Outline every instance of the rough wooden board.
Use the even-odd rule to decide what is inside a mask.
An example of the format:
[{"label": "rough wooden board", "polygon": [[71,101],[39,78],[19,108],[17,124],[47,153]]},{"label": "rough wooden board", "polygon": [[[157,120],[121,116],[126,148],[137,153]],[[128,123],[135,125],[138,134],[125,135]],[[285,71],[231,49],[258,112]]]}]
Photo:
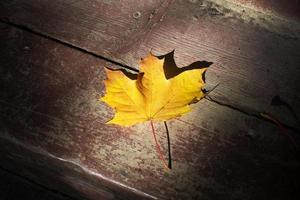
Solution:
[{"label": "rough wooden board", "polygon": [[85,47],[99,53],[104,56],[114,57],[130,51],[140,42],[148,31],[162,16],[170,1],[151,0],[147,1],[117,1],[107,0],[103,1],[95,0],[82,0],[84,1],[72,0],[65,1],[59,0],[54,0],[50,2],[46,0],[32,0],[28,1],[8,0],[0,1],[0,12],[1,19],[9,19],[18,22],[43,33],[76,45],[80,46],[85,43]]},{"label": "rough wooden board", "polygon": [[[168,7],[168,3],[150,2],[146,4],[142,3],[130,2],[123,8],[125,3],[108,1],[104,2],[92,1],[83,2],[71,1],[54,1],[49,4],[45,1],[29,0],[31,1],[1,1],[1,18],[24,26],[41,33],[58,39],[121,63],[138,68],[136,60],[146,55],[151,48],[154,53],[163,54],[175,49],[176,61],[181,67],[197,60],[205,60],[215,62],[208,72],[208,83],[212,85],[220,83],[219,87],[210,96],[220,103],[230,105],[249,113],[254,114],[265,111],[270,113],[288,125],[299,129],[299,125],[289,111],[284,107],[270,105],[273,97],[279,95],[293,108],[295,113],[300,113],[299,80],[300,49],[299,32],[294,32],[291,36],[290,32],[278,34],[260,27],[269,26],[263,23],[256,25],[250,20],[242,21],[244,18],[230,10],[217,7],[210,3],[202,4],[208,1],[177,1]],[[137,19],[133,18],[133,13],[138,10],[143,14]],[[295,26],[295,30],[300,30],[299,26]],[[127,34],[126,30],[134,30]],[[110,12],[100,12],[109,10]]]},{"label": "rough wooden board", "polygon": [[2,169],[0,169],[0,199],[3,200],[10,200],[29,199],[50,200],[76,200],[72,198],[59,193],[54,191],[49,190],[43,186],[39,185],[28,180],[15,174],[11,173],[6,170]]},{"label": "rough wooden board", "polygon": [[20,175],[25,176],[29,179],[51,190],[59,191],[63,194],[66,194],[74,199],[83,200],[87,199],[91,200],[95,199],[112,200],[125,200],[129,199],[136,200],[153,199],[148,197],[144,194],[136,190],[132,191],[128,186],[119,183],[99,173],[94,172],[89,169],[79,165],[71,159],[64,159],[45,151],[43,148],[31,145],[27,143],[21,142],[12,137],[7,135],[5,136],[1,135],[0,139],[0,143],[2,147],[0,151],[1,167],[11,170]]},{"label": "rough wooden board", "polygon": [[254,0],[250,1],[246,0],[226,0],[228,1],[236,4],[240,4],[243,6],[249,7],[253,9],[259,10],[261,12],[267,12],[281,16],[293,19],[300,19],[300,2],[297,0],[274,1],[262,0]]},{"label": "rough wooden board", "polygon": [[[207,3],[211,9],[215,11],[223,13],[227,10],[232,12],[225,12],[227,17],[239,18],[248,23],[259,25],[265,29],[278,34],[283,35],[288,35],[296,38],[299,37],[299,33],[300,29],[299,24],[299,19],[300,13],[296,14],[300,7],[298,8],[288,1],[278,1],[274,2],[266,0],[255,0],[251,1],[237,0],[208,0],[210,1],[200,0],[201,1],[196,0],[195,3],[200,2],[204,7]],[[296,1],[294,4],[298,4]]]},{"label": "rough wooden board", "polygon": [[[100,137],[97,148],[101,149],[101,145],[115,137],[107,128],[103,130],[103,120],[107,120],[107,107],[99,107],[97,101],[103,88],[101,83],[104,78],[103,69],[104,61],[54,42],[39,37],[31,34],[27,34],[20,30],[1,24],[0,43],[3,48],[0,52],[1,89],[0,98],[0,122],[2,143],[0,152],[1,164],[5,164],[7,159],[17,160],[17,165],[11,165],[11,169],[29,176],[37,181],[44,180],[43,184],[50,182],[55,189],[62,190],[75,197],[79,195],[93,199],[128,199],[149,199],[146,194],[138,191],[133,192],[130,188],[117,185],[106,169],[106,157],[92,159],[99,153],[89,147],[90,143],[95,143],[94,139],[87,136],[91,134],[95,137]],[[71,162],[78,163],[80,157],[84,161],[86,156],[90,158],[88,162],[102,162],[95,171],[95,175],[87,173],[80,167],[74,166]],[[93,176],[92,183],[85,183],[86,176]],[[96,133],[90,130],[92,124],[97,125]],[[84,142],[85,146],[77,146]],[[21,164],[27,166],[20,169]],[[68,162],[62,160],[66,157]],[[107,175],[106,179],[101,175]],[[21,150],[28,147],[28,150]],[[102,136],[102,132],[107,133]]]},{"label": "rough wooden board", "polygon": [[[261,199],[266,198],[279,199],[292,198],[298,195],[299,179],[298,181],[300,163],[291,145],[275,126],[233,110],[205,100],[193,105],[193,112],[180,119],[168,122],[171,134],[173,161],[173,170],[169,173],[165,173],[153,146],[149,124],[142,124],[127,128],[102,124],[114,114],[105,104],[96,102],[103,91],[102,81],[104,77],[102,65],[109,63],[60,44],[2,24],[0,59],[1,66],[0,121],[1,133],[0,158],[14,160],[19,166],[23,164],[32,169],[39,169],[38,174],[49,173],[58,182],[65,182],[80,194],[93,199],[99,199],[103,186],[107,187],[103,194],[111,193],[117,195],[120,188],[100,178],[103,176],[158,198],[167,199]],[[166,141],[163,124],[155,123],[160,141],[166,151]],[[129,194],[123,191],[120,196],[112,196],[122,199],[122,195]],[[28,175],[35,176],[32,170]],[[296,133],[291,132],[292,136],[297,137]]]},{"label": "rough wooden board", "polygon": [[300,71],[298,66],[300,65],[300,38],[296,39],[289,38],[265,30],[252,24],[245,23],[237,18],[231,17],[230,10],[217,10],[213,8],[205,7],[201,7],[201,3],[194,3],[176,1],[176,3],[170,6],[162,22],[156,25],[135,54],[132,54],[134,60],[145,54],[150,47],[154,53],[161,54],[175,49],[175,59],[179,66],[185,66],[194,61],[201,59],[213,62],[214,63],[207,73],[207,80],[210,85],[221,83],[210,95],[213,99],[223,104],[227,104],[252,114],[258,114],[261,112],[267,112],[271,113],[279,119],[284,122],[299,129],[299,125],[285,107],[277,107],[271,105],[272,98],[277,95],[281,96],[287,103],[289,103],[296,113],[300,113],[300,98],[299,94],[300,86]]}]

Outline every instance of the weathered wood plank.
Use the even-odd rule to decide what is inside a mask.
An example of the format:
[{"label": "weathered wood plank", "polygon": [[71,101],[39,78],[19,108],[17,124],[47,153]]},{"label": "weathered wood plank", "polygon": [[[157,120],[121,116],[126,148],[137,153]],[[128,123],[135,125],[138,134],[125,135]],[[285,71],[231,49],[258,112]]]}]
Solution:
[{"label": "weathered wood plank", "polygon": [[[90,199],[106,198],[111,199],[203,199],[261,199],[265,198],[282,199],[291,199],[298,195],[300,161],[294,154],[295,150],[275,126],[260,120],[211,102],[205,99],[194,105],[193,112],[180,119],[168,122],[171,136],[173,159],[173,169],[166,174],[157,156],[152,141],[150,125],[146,123],[126,128],[104,124],[112,115],[112,110],[97,100],[103,93],[103,65],[109,64],[102,60],[50,40],[2,24],[0,36],[1,49],[0,54],[1,87],[0,100],[0,163],[8,168],[17,170],[44,183],[52,182],[52,187],[62,188],[69,193],[77,194]],[[159,140],[166,151],[165,131],[162,124],[156,123]],[[292,136],[297,137],[295,133],[291,132]]]},{"label": "weathered wood plank", "polygon": [[[1,1],[0,18],[13,22],[87,50],[129,66],[137,67],[137,59],[145,56],[151,48],[154,53],[163,54],[175,49],[176,62],[182,66],[201,59],[214,62],[207,74],[208,83],[212,85],[220,83],[219,87],[209,96],[221,103],[230,105],[249,113],[254,114],[265,111],[271,113],[285,123],[299,129],[299,124],[287,108],[283,106],[272,106],[271,101],[274,96],[279,95],[291,106],[295,113],[300,113],[299,80],[300,48],[299,35],[300,26],[294,26],[294,33],[281,31],[269,30],[262,28],[269,25],[263,23],[256,25],[255,14],[251,16],[241,16],[230,10],[215,6],[207,1],[177,1],[171,4],[167,10],[168,2],[162,4],[158,1],[137,2],[91,1],[52,1],[50,5],[47,1],[38,1],[34,0],[24,1]],[[250,20],[242,21],[248,17]]]},{"label": "weathered wood plank", "polygon": [[43,186],[37,184],[32,182],[25,178],[19,176],[15,174],[11,173],[6,170],[2,169],[0,169],[0,199],[3,200],[9,200],[30,199],[52,200],[77,200],[62,194],[55,191],[49,190]]},{"label": "weathered wood plank", "polygon": [[[0,51],[0,68],[1,74],[0,83],[1,87],[0,91],[0,131],[1,143],[0,152],[1,164],[10,169],[26,175],[33,179],[58,190],[62,190],[72,196],[76,197],[94,199],[149,199],[148,195],[114,181],[115,177],[111,176],[106,165],[107,157],[99,155],[102,146],[116,136],[110,129],[103,127],[103,120],[107,120],[108,112],[106,107],[99,106],[97,102],[103,87],[101,83],[104,78],[102,66],[107,64],[106,62],[54,42],[39,37],[1,24],[0,43],[2,47]],[[85,162],[95,163],[98,169],[88,168],[87,164],[79,163],[79,157]],[[97,149],[94,145],[88,146],[97,141]],[[94,141],[98,136],[100,140]],[[97,129],[92,125],[97,125]],[[92,138],[87,137],[92,134]],[[100,162],[101,166],[96,163]],[[79,146],[84,143],[84,146]]]},{"label": "weathered wood plank", "polygon": [[[282,17],[300,20],[300,9],[299,2],[294,0],[276,1],[269,1],[255,0],[251,1],[243,0],[228,0],[232,3],[237,4],[241,6],[249,7],[256,10],[263,12],[271,13],[279,16]],[[219,0],[213,0],[216,1],[221,1]]]},{"label": "weathered wood plank", "polygon": [[148,31],[162,16],[166,8],[171,0],[163,1],[158,0],[142,1],[111,1],[85,0],[81,1],[73,0],[69,1],[55,0],[50,2],[45,0],[39,1],[15,1],[5,0],[0,3],[1,12],[1,19],[7,19],[12,20],[19,24],[27,26],[48,35],[79,46],[85,44],[86,49],[99,53],[104,56],[112,57],[113,58],[117,55],[121,55],[136,47]]},{"label": "weathered wood plank", "polygon": [[242,19],[231,17],[232,13],[227,10],[218,10],[211,5],[211,7],[202,7],[200,2],[193,3],[176,1],[169,9],[162,22],[158,24],[152,29],[147,38],[138,50],[141,53],[134,53],[135,57],[145,54],[145,49],[151,49],[158,54],[175,49],[176,60],[180,66],[188,65],[191,61],[195,61],[201,59],[214,62],[214,65],[207,71],[207,81],[211,84],[221,83],[210,95],[212,98],[224,104],[228,104],[252,114],[258,114],[261,112],[267,112],[271,113],[279,119],[294,127],[300,128],[300,121],[298,115],[298,123],[291,112],[284,106],[280,107],[271,105],[272,99],[278,95],[288,103],[296,113],[300,113],[300,98],[299,94],[300,86],[300,71],[299,67],[300,63],[300,22],[298,26],[297,38],[292,38],[265,30],[257,26],[243,22]]}]

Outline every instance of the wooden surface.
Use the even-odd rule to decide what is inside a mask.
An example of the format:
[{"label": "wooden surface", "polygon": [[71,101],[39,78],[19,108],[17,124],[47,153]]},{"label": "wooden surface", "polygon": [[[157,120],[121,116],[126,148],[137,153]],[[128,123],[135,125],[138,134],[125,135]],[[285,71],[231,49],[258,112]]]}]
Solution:
[{"label": "wooden surface", "polygon": [[[208,83],[212,85],[221,83],[210,96],[216,101],[222,104],[230,105],[245,112],[257,115],[261,112],[267,112],[271,113],[289,126],[300,129],[293,116],[283,107],[275,107],[270,104],[273,97],[279,95],[292,107],[295,113],[300,113],[299,80],[300,50],[300,25],[294,27],[295,31],[278,34],[262,28],[258,25],[246,23],[228,10],[218,10],[208,5],[203,7],[201,2],[195,1],[174,1],[168,2],[150,1],[146,4],[133,1],[122,3],[111,1],[62,1],[56,0],[51,2],[34,0],[24,1],[9,1],[0,2],[2,10],[0,15],[2,19],[24,26],[40,33],[57,39],[117,62],[133,67],[138,69],[137,60],[144,56],[151,50],[156,54],[164,54],[175,49],[175,60],[179,66],[185,66],[200,59],[216,63],[208,70]],[[140,13],[140,17],[136,17],[135,12]]]},{"label": "wooden surface", "polygon": [[80,1],[67,1],[55,0],[50,3],[44,0],[40,1],[15,1],[5,0],[0,2],[1,8],[1,18],[13,21],[21,25],[25,26],[49,36],[52,36],[58,39],[74,45],[82,47],[87,50],[99,53],[99,55],[108,57],[117,58],[133,49],[145,36],[156,22],[157,23],[164,13],[169,1],[162,2],[158,0],[153,0],[144,2],[138,1],[92,1],[88,0]]},{"label": "wooden surface", "polygon": [[0,199],[3,200],[16,200],[29,199],[52,200],[76,200],[72,198],[61,193],[56,191],[50,190],[42,185],[40,185],[27,179],[26,177],[22,177],[13,173],[10,172],[4,169],[0,168]]},{"label": "wooden surface", "polygon": [[[259,26],[243,22],[238,18],[227,18],[225,13],[218,13],[193,1],[150,1],[146,3],[131,1],[125,2],[103,1],[51,1],[0,1],[0,16],[1,20],[0,81],[1,88],[0,99],[0,154],[1,164],[12,171],[16,171],[50,188],[59,190],[71,196],[92,199],[266,199],[299,199],[299,155],[288,140],[275,125],[258,117],[260,111],[268,111],[295,130],[300,128],[292,114],[284,106],[271,106],[271,99],[277,95],[289,103],[295,112],[299,111],[299,80],[300,48],[299,38],[287,34],[283,35],[265,30]],[[146,123],[126,128],[103,124],[113,116],[113,111],[97,99],[104,94],[104,77],[103,66],[119,68],[125,65],[137,68],[138,58],[145,56],[150,49],[157,54],[164,54],[175,49],[175,59],[180,67],[199,60],[215,62],[208,71],[206,80],[209,86],[221,83],[209,96],[193,106],[193,111],[182,118],[169,121],[173,158],[173,169],[166,174],[157,156],[152,142],[150,125]],[[163,124],[156,123],[160,143],[166,153],[166,138]],[[298,132],[287,129],[296,142],[300,141]]]},{"label": "wooden surface", "polygon": [[252,8],[258,10],[262,12],[275,13],[273,14],[293,19],[298,20],[300,19],[300,2],[297,0],[274,1],[255,0],[251,1],[243,0],[227,0],[233,3],[240,4],[244,6]]}]

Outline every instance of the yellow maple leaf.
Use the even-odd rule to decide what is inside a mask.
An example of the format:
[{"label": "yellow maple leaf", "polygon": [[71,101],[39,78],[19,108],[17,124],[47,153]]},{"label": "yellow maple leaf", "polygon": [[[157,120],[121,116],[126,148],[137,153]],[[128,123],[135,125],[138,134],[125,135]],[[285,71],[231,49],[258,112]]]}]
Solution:
[{"label": "yellow maple leaf", "polygon": [[114,118],[107,123],[111,123],[126,126],[134,125],[134,124],[150,120],[166,120],[183,115],[191,110],[189,104],[200,100],[205,95],[203,91],[205,83],[202,76],[207,68],[197,68],[185,70],[171,78],[166,78],[166,70],[172,70],[170,69],[164,69],[164,63],[165,59],[160,59],[150,53],[148,56],[140,61],[140,70],[136,77],[127,76],[122,70],[114,70],[106,68],[107,79],[104,81],[106,88],[106,95],[100,99],[116,110]]}]

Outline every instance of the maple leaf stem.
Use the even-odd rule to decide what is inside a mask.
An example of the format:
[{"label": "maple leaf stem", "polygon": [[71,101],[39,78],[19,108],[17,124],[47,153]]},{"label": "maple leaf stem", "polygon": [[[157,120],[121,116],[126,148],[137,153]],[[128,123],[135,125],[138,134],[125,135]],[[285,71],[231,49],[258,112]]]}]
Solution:
[{"label": "maple leaf stem", "polygon": [[156,148],[158,155],[164,166],[168,171],[170,169],[164,159],[163,154],[161,150],[160,145],[158,144],[155,132],[155,128],[154,127],[153,122],[154,121],[150,120],[151,127],[152,129],[152,133],[155,143]]}]

